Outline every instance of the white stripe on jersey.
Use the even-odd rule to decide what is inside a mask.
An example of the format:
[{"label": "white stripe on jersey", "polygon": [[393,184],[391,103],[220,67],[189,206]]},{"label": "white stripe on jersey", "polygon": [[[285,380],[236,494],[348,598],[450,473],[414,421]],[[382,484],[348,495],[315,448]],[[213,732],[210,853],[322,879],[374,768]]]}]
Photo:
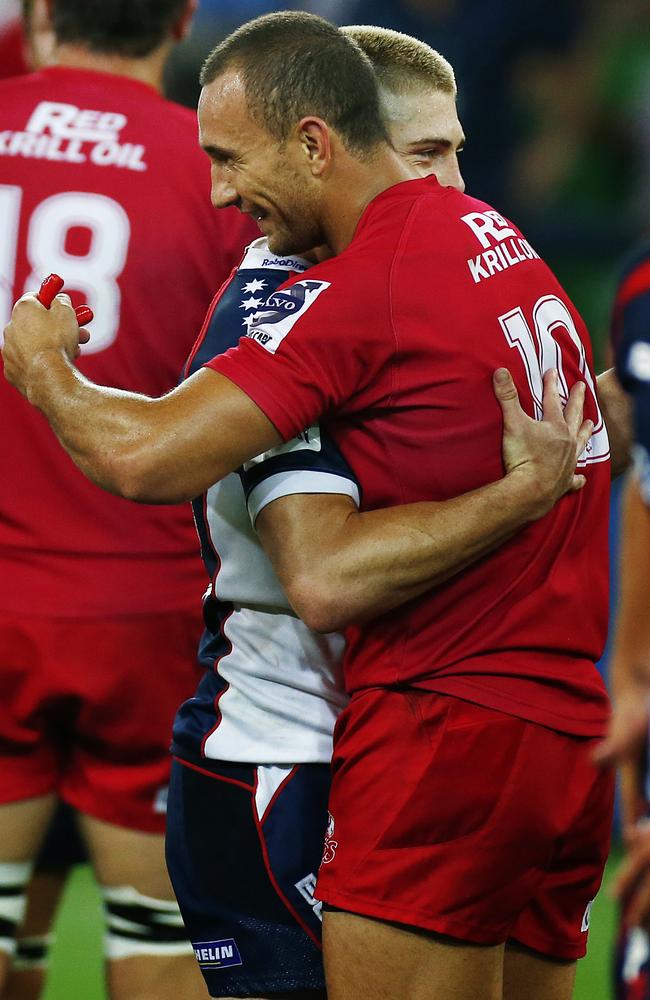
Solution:
[{"label": "white stripe on jersey", "polygon": [[332,750],[332,733],[337,716],[347,702],[342,683],[343,636],[337,634],[321,635],[310,630],[298,619],[285,614],[271,614],[242,607],[229,616],[223,628],[224,635],[232,645],[231,651],[218,662],[218,673],[229,685],[219,700],[220,723],[205,741],[204,752],[208,758],[238,762],[255,762],[272,764],[321,763],[330,761]]}]

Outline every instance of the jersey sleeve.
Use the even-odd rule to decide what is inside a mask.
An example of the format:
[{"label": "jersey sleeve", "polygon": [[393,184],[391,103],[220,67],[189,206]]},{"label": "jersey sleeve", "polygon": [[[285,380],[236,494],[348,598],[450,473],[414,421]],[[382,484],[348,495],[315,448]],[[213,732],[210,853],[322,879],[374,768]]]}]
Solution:
[{"label": "jersey sleeve", "polygon": [[641,492],[646,502],[650,505],[650,246],[637,257],[620,282],[615,301],[612,328],[612,336],[616,351],[616,361],[617,373],[622,384],[631,396],[633,404],[634,436],[634,456]]},{"label": "jersey sleeve", "polygon": [[381,373],[393,348],[383,329],[376,330],[365,322],[367,294],[356,294],[349,278],[337,281],[304,278],[270,295],[236,348],[208,362],[208,366],[227,377],[247,394],[264,411],[286,442],[334,411],[344,413],[348,402],[356,398],[356,405],[371,384],[375,395],[381,394],[384,381]]},{"label": "jersey sleeve", "polygon": [[246,463],[239,472],[246,497],[249,515],[253,524],[263,509],[274,500],[287,496],[305,493],[347,495],[360,507],[360,489],[357,479],[335,443],[318,425],[314,425],[288,442]]}]

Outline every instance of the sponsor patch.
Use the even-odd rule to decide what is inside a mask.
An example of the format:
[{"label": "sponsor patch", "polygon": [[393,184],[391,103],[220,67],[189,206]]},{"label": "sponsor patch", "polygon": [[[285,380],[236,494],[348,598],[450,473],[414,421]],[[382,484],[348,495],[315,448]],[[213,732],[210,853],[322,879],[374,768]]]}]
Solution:
[{"label": "sponsor patch", "polygon": [[20,157],[72,163],[90,162],[101,167],[112,166],[137,171],[147,171],[145,159],[146,148],[142,145],[120,141],[122,131],[129,121],[122,113],[79,108],[72,104],[42,101],[35,108],[22,131],[0,131],[0,156]]},{"label": "sponsor patch", "polygon": [[472,231],[484,249],[509,237],[512,238],[517,237],[516,231],[511,227],[506,219],[493,209],[485,213],[473,212],[465,215],[460,218]]},{"label": "sponsor patch", "polygon": [[233,938],[214,941],[191,942],[197,960],[201,969],[217,969],[241,965],[243,964],[240,953]]},{"label": "sponsor patch", "polygon": [[269,267],[285,269],[301,272],[306,270],[305,262],[296,258],[281,258],[273,256],[274,257],[265,257],[262,262],[262,267]]},{"label": "sponsor patch", "polygon": [[254,315],[246,336],[255,340],[271,353],[275,353],[285,337],[291,330],[297,321],[310,307],[322,292],[330,287],[330,282],[306,280],[296,282],[290,287],[270,294],[261,310]]},{"label": "sponsor patch", "polygon": [[589,930],[591,912],[594,901],[595,900],[591,900],[587,905],[582,920],[581,928],[581,932],[585,932]]}]

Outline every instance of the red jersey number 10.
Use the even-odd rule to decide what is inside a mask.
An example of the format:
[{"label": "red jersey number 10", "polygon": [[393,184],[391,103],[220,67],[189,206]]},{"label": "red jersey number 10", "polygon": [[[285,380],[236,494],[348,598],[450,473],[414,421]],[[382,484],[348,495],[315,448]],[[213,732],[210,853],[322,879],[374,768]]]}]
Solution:
[{"label": "red jersey number 10", "polygon": [[567,401],[570,387],[565,371],[565,364],[570,352],[575,353],[579,372],[587,386],[587,400],[590,393],[595,405],[594,433],[587,447],[580,457],[578,466],[605,461],[609,456],[609,443],[603,418],[599,407],[593,378],[587,364],[585,350],[568,307],[555,295],[546,295],[538,300],[532,310],[534,333],[520,306],[498,317],[508,344],[519,352],[524,366],[533,401],[535,418],[542,419],[543,374],[552,367],[558,370],[560,393],[563,399]]}]

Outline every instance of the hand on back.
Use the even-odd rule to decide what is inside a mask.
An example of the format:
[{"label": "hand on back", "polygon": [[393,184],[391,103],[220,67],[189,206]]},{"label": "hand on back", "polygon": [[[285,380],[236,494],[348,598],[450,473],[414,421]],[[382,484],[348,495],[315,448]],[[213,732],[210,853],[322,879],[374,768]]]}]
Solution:
[{"label": "hand on back", "polygon": [[570,391],[567,403],[563,405],[559,394],[557,372],[553,369],[546,372],[544,378],[543,411],[541,421],[530,417],[521,407],[517,390],[511,375],[507,369],[498,369],[493,376],[494,391],[503,413],[504,431],[502,449],[506,475],[527,476],[531,489],[531,519],[537,519],[547,513],[565,493],[580,491],[587,481],[584,476],[576,473],[576,465],[593,432],[593,421],[583,419],[585,384],[577,381]]}]

